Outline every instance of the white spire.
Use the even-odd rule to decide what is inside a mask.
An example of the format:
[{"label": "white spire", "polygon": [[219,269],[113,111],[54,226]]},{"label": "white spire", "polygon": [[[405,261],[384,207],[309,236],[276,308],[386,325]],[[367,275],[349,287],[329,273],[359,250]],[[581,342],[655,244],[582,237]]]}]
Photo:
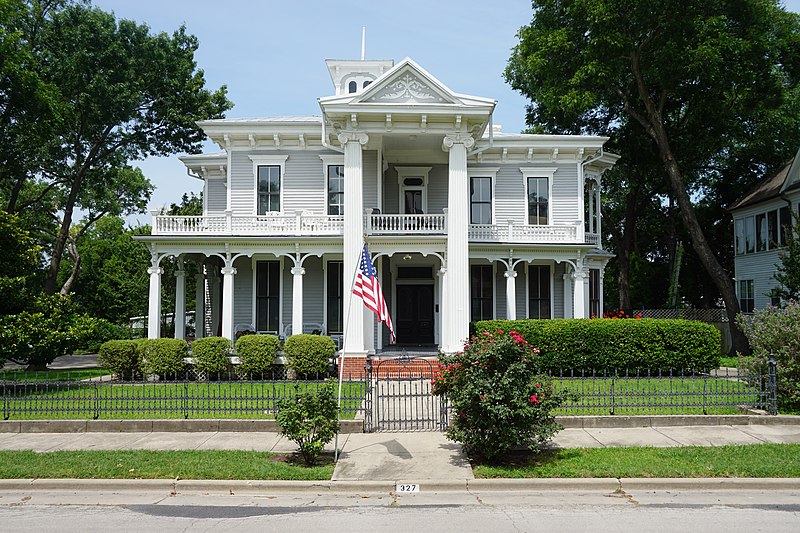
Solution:
[{"label": "white spire", "polygon": [[365,27],[362,27],[361,51],[361,61],[365,61]]}]

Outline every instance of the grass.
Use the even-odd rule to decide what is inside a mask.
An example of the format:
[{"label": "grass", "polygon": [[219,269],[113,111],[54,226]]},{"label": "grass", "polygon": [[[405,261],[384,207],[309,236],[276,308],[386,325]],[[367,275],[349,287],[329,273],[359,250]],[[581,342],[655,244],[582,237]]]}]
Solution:
[{"label": "grass", "polygon": [[[152,382],[139,384],[98,382],[75,384],[57,384],[46,388],[35,384],[14,389],[8,387],[0,402],[0,417],[7,419],[83,419],[88,418],[119,419],[172,418],[273,418],[277,399],[295,395],[296,386],[300,391],[317,385],[312,383],[284,381],[276,382],[247,381],[241,382],[187,382],[173,383]],[[342,391],[342,419],[353,419],[357,409],[361,408],[364,394],[364,383],[345,382]]]},{"label": "grass", "polygon": [[0,478],[11,479],[57,478],[104,479],[201,479],[205,480],[222,479],[265,480],[329,480],[333,472],[332,457],[322,456],[321,465],[313,467],[301,466],[302,459],[292,456],[281,456],[265,452],[243,451],[163,451],[141,450],[95,451],[63,451],[40,453],[29,451],[0,451]]},{"label": "grass", "polygon": [[724,367],[737,368],[739,363],[738,357],[732,356],[734,357],[728,356],[721,356],[720,359],[720,367]]},{"label": "grass", "polygon": [[74,381],[80,381],[110,374],[108,370],[100,369],[84,369],[80,370],[57,370],[37,371],[15,370],[0,371],[0,381],[32,382],[59,381],[65,382]]},{"label": "grass", "polygon": [[583,449],[566,449],[547,451],[537,454],[522,454],[510,458],[506,465],[474,465],[474,474],[480,478],[598,478],[602,477],[621,478],[661,477],[692,478],[732,477],[763,478],[767,477],[786,478],[800,477],[800,444],[763,444],[759,445],[732,445],[716,447],[649,448],[645,447]]}]

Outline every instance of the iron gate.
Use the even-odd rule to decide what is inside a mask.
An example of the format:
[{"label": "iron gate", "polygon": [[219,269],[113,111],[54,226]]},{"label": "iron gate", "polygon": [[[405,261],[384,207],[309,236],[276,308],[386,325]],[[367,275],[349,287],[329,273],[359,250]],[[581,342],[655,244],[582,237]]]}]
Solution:
[{"label": "iron gate", "polygon": [[449,404],[446,397],[431,395],[431,380],[434,374],[435,363],[421,357],[401,356],[395,358],[379,360],[374,366],[369,359],[365,368],[367,385],[365,411],[365,431],[443,431],[447,428]]}]

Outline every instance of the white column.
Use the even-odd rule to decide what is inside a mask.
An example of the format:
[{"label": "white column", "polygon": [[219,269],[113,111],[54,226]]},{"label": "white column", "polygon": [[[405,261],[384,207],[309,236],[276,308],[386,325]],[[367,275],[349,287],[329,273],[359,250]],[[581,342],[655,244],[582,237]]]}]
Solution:
[{"label": "white column", "polygon": [[593,182],[590,182],[588,203],[589,233],[594,233],[594,218],[595,214],[594,209],[594,186]]},{"label": "white column", "polygon": [[293,275],[292,296],[292,334],[303,334],[303,277],[305,273],[305,268],[296,266],[290,270]]},{"label": "white column", "polygon": [[516,320],[516,289],[515,278],[517,277],[517,273],[513,268],[513,263],[511,263],[504,274],[506,281],[506,301],[507,305],[506,318],[509,320]]},{"label": "white column", "polygon": [[585,282],[588,277],[585,268],[581,267],[573,273],[573,317],[576,318],[587,318],[586,307],[587,296],[585,288]]},{"label": "white column", "polygon": [[437,273],[438,279],[438,291],[439,295],[438,308],[438,313],[434,313],[436,321],[438,335],[436,340],[441,346],[444,333],[443,319],[444,315],[443,310],[446,304],[447,298],[447,278],[446,276],[447,270],[444,262],[443,261]]},{"label": "white column", "polygon": [[202,338],[205,333],[204,329],[205,325],[205,280],[203,272],[203,265],[201,262],[198,266],[200,273],[196,274],[195,301],[195,339]]},{"label": "white column", "polygon": [[596,197],[595,201],[596,211],[597,216],[596,221],[595,231],[598,235],[598,248],[602,248],[602,240],[601,219],[602,215],[601,204],[601,190],[600,181],[599,178],[596,187]]},{"label": "white column", "polygon": [[219,331],[220,315],[220,302],[219,287],[220,281],[216,265],[210,268],[209,272],[211,308],[211,321],[210,336],[217,336]]},{"label": "white column", "polygon": [[185,339],[186,335],[186,309],[185,284],[186,272],[185,272],[182,259],[178,257],[177,261],[178,265],[178,269],[175,273],[176,281],[175,306],[174,310],[175,314],[174,318],[175,330],[174,335],[176,339]]},{"label": "white column", "polygon": [[605,265],[603,265],[599,272],[599,280],[598,295],[599,301],[598,318],[602,318],[603,316],[604,303],[603,299],[604,289],[604,271]]},{"label": "white column", "polygon": [[[163,269],[157,266],[150,266],[147,271],[150,276],[149,293],[148,320],[148,338],[153,339],[159,338],[161,333],[161,276]],[[154,258],[154,264],[157,262]]]},{"label": "white column", "polygon": [[562,276],[563,282],[563,291],[564,311],[563,318],[573,318],[572,299],[572,277],[570,273],[566,273]]},{"label": "white column", "polygon": [[223,275],[222,317],[222,337],[232,340],[234,340],[233,307],[234,291],[234,276],[238,271],[232,266],[233,260],[226,260],[225,267],[220,271]]},{"label": "white column", "polygon": [[442,310],[442,321],[443,333],[441,349],[446,353],[453,353],[461,350],[468,336],[470,315],[469,296],[469,255],[468,236],[469,214],[469,192],[467,170],[467,149],[474,145],[474,139],[464,132],[444,136],[443,149],[449,151],[448,198],[447,275],[446,273],[447,297]]},{"label": "white column", "polygon": [[363,169],[362,146],[368,142],[368,136],[362,132],[349,131],[341,133],[337,138],[344,148],[344,204],[343,268],[345,300],[344,305],[344,356],[366,355],[364,335],[364,303],[352,293],[352,284],[356,269],[360,261],[360,256],[363,245]]}]

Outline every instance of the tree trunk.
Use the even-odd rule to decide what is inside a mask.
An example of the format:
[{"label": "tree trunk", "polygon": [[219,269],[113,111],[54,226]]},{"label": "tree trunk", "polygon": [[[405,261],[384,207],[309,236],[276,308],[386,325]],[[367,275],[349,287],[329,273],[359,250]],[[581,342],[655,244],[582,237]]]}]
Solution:
[{"label": "tree trunk", "polygon": [[52,254],[44,289],[45,294],[50,295],[56,294],[57,286],[57,279],[60,265],[69,235],[75,205],[82,180],[82,173],[76,173],[75,177],[73,178],[68,198],[64,208],[64,215],[55,244]]},{"label": "tree trunk", "polygon": [[70,293],[73,285],[80,273],[81,267],[81,258],[77,248],[77,244],[75,238],[70,238],[68,248],[70,254],[73,258],[74,262],[72,271],[69,277],[65,282],[60,291],[60,295],[64,296]]},{"label": "tree trunk", "polygon": [[7,212],[12,214],[16,212],[16,208],[20,193],[25,180],[25,177],[18,177],[15,181],[13,186],[10,192],[9,199],[7,204],[6,211]]}]

